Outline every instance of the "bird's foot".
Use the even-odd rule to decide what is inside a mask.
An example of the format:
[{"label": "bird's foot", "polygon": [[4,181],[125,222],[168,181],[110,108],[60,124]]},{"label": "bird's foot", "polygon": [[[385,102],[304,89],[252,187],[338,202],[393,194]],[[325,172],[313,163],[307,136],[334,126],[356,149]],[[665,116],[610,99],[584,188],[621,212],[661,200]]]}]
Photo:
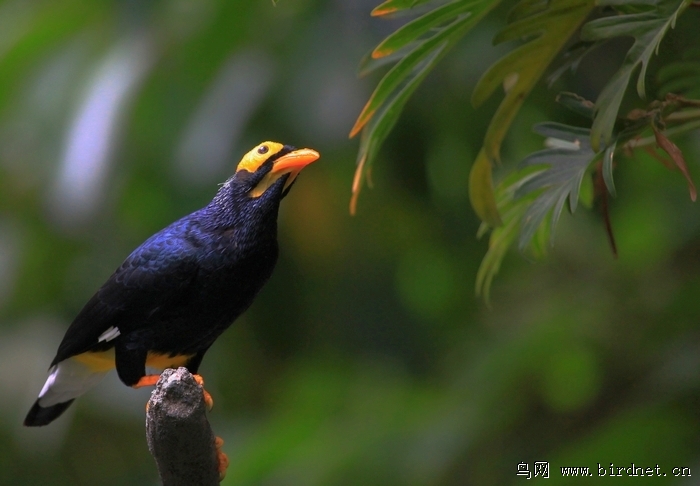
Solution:
[{"label": "bird's foot", "polygon": [[217,456],[218,467],[219,477],[219,481],[222,481],[225,477],[227,469],[229,465],[229,461],[226,454],[222,451],[222,447],[225,441],[219,437],[215,437],[215,444]]},{"label": "bird's foot", "polygon": [[203,396],[204,401],[208,411],[211,411],[213,407],[213,399],[211,395],[204,388],[204,380],[202,376],[198,374],[193,374],[193,377],[198,384],[202,386]]},{"label": "bird's foot", "polygon": [[[135,384],[131,387],[137,389],[147,386],[155,386],[157,382],[161,375],[145,375],[139,379],[139,381]],[[150,402],[146,402],[146,412],[148,412]]]},{"label": "bird's foot", "polygon": [[[148,386],[155,386],[159,379],[161,375],[145,375],[139,379],[139,381],[135,384],[131,386],[136,389]],[[203,388],[203,399],[208,411],[211,411],[213,407],[213,400],[210,394]],[[203,387],[204,383],[204,380],[202,376],[198,374],[193,374],[192,376],[199,385]]]},{"label": "bird's foot", "polygon": [[161,375],[145,375],[139,379],[139,381],[135,384],[131,386],[137,389],[142,387],[149,386],[155,386],[159,379]]}]

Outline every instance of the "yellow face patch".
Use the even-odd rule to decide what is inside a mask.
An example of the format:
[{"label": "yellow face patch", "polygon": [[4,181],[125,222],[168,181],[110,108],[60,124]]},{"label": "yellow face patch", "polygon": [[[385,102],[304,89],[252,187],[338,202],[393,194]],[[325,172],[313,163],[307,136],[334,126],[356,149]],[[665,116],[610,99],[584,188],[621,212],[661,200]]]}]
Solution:
[{"label": "yellow face patch", "polygon": [[275,142],[267,141],[260,144],[248,152],[242,159],[238,165],[236,171],[245,170],[252,173],[256,171],[270,156],[278,152],[283,148],[282,144]]}]

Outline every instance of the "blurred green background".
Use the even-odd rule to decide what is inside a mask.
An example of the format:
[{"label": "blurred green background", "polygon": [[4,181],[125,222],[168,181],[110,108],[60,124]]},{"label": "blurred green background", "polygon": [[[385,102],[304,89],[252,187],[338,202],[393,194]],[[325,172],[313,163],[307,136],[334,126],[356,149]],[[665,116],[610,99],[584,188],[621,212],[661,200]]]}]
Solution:
[{"label": "blurred green background", "polygon": [[[550,484],[569,484],[559,471],[562,466],[660,466],[667,478],[615,478],[616,484],[698,484],[700,462],[700,214],[688,198],[684,179],[643,154],[620,161],[611,213],[621,257],[612,258],[599,214],[583,210],[562,219],[550,259],[536,264],[513,252],[493,286],[491,310],[474,297],[474,278],[487,244],[474,238],[479,223],[469,207],[466,177],[498,98],[475,112],[468,101],[477,78],[504,50],[490,46],[493,34],[503,25],[505,10],[499,11],[456,48],[418,90],[383,149],[373,171],[374,189],[363,190],[355,218],[347,213],[358,142],[346,136],[379,77],[356,78],[359,59],[402,22],[371,19],[376,0],[259,1],[191,0],[152,1],[8,0],[0,8],[0,485],[157,485],[157,472],[144,440],[144,407],[149,391],[127,389],[113,374],[48,428],[26,429],[20,423],[41,387],[61,336],[81,307],[133,248],[168,223],[206,204],[245,152],[261,141],[273,140],[318,150],[323,159],[306,170],[284,202],[279,220],[281,256],[276,272],[251,309],[211,348],[201,368],[216,404],[209,418],[232,463],[223,485],[474,485],[523,484],[517,464],[550,461]],[[530,130],[531,124],[565,115],[551,100],[563,88],[592,98],[625,52],[611,48],[602,61],[584,63],[578,76],[567,76],[552,89],[536,88],[515,122],[502,151],[507,170],[542,143]],[[677,141],[696,175],[700,143],[696,134]],[[692,477],[673,479],[673,467],[689,467]]]}]

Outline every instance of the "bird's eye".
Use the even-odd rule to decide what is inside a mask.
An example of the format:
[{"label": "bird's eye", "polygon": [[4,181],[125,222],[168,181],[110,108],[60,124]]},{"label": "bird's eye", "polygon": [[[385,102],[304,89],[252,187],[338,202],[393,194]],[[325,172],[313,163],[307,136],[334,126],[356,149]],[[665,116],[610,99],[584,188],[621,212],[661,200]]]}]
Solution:
[{"label": "bird's eye", "polygon": [[262,145],[258,148],[257,152],[262,155],[262,154],[266,154],[269,150],[269,147],[266,145]]}]

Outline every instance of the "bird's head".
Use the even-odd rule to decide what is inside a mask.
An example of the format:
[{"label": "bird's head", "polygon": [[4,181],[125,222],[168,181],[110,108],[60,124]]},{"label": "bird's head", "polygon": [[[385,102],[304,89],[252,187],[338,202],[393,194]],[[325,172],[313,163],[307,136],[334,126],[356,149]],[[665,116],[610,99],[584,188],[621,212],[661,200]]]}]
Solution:
[{"label": "bird's head", "polygon": [[319,158],[318,152],[310,149],[296,149],[290,146],[268,141],[258,145],[247,153],[239,163],[233,176],[224,183],[206,210],[207,214],[213,210],[217,216],[208,220],[218,227],[235,226],[253,231],[270,225],[276,227],[277,212],[281,199],[286,195],[302,169]]},{"label": "bird's head", "polygon": [[301,170],[309,164],[315,161],[320,157],[319,153],[311,149],[300,149],[274,142],[267,141],[258,145],[247,153],[237,166],[236,173],[233,178],[237,183],[242,184],[250,198],[258,198],[270,190],[279,191],[280,199],[286,195]]}]

